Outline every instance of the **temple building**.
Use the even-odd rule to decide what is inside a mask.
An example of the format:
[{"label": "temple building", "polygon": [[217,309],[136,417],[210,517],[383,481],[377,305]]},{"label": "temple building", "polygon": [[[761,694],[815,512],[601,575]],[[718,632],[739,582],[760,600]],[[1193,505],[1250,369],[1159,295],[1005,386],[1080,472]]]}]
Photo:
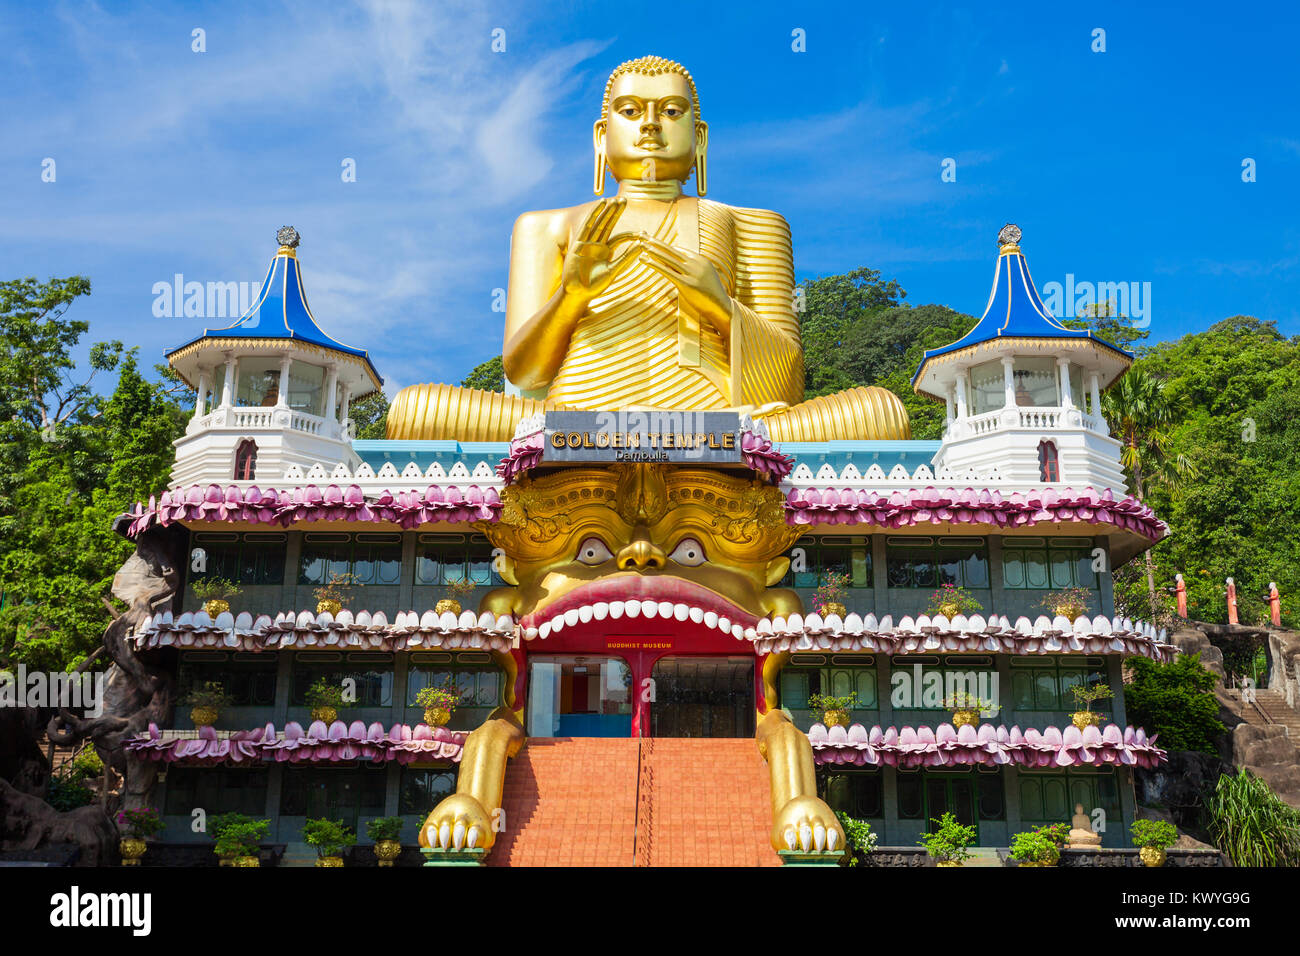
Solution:
[{"label": "temple building", "polygon": [[[1000,233],[993,287],[980,322],[961,340],[924,354],[913,386],[948,408],[941,441],[913,440],[898,398],[871,388],[801,403],[802,355],[791,305],[790,234],[777,214],[724,206],[624,177],[621,121],[665,143],[658,169],[677,187],[691,170],[705,187],[693,80],[677,65],[646,57],[616,70],[606,91],[597,190],[607,167],[620,181],[620,198],[579,206],[567,223],[577,250],[554,252],[517,231],[511,254],[545,259],[544,274],[512,262],[505,369],[521,386],[504,395],[433,385],[404,390],[390,412],[388,440],[353,440],[348,404],[383,385],[366,352],[331,339],[308,310],[296,232],[283,230],[261,294],[247,316],[167,353],[169,362],[199,393],[166,493],[135,508],[121,526],[129,536],[164,535],[180,577],[175,592],[130,638],[139,655],[175,674],[179,691],[218,681],[231,698],[215,718],[180,707],[127,746],[157,777],[150,791],[174,839],[207,840],[189,828],[194,808],[271,819],[267,839],[301,853],[304,821],[324,816],[363,831],[366,820],[399,815],[409,859],[437,864],[766,864],[839,861],[846,839],[837,811],[870,822],[881,847],[912,847],[944,812],[977,828],[980,847],[1000,848],[1030,826],[1070,821],[1080,803],[1107,847],[1127,847],[1135,809],[1132,771],[1165,755],[1124,713],[1123,658],[1173,658],[1163,633],[1116,615],[1110,572],[1167,535],[1167,527],[1129,494],[1099,398],[1129,367],[1129,353],[1052,318],[1035,291],[1014,225]],[[556,307],[559,259],[575,254],[610,263],[620,217],[641,234],[644,262],[587,274],[590,294]],[[608,345],[637,322],[654,376],[609,398],[623,347]],[[447,721],[416,700],[423,689],[452,687],[459,698]],[[346,688],[336,713],[311,713],[312,685]],[[686,291],[697,259],[712,263],[721,285]],[[1081,720],[1072,687],[1111,688]],[[238,588],[224,609],[202,585],[220,578]],[[657,409],[670,386],[692,401]],[[659,288],[682,293],[661,316]],[[680,133],[683,167],[667,162]],[[685,127],[666,106],[682,101]],[[636,401],[643,386],[661,401]]]}]

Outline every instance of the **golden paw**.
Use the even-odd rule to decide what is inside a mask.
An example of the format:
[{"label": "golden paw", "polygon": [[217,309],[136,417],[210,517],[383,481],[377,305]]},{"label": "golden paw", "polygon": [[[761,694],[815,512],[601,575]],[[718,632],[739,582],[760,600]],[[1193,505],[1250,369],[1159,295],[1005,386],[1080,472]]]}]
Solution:
[{"label": "golden paw", "polygon": [[845,844],[845,835],[835,815],[823,801],[813,796],[799,796],[790,800],[775,815],[772,837],[773,846],[779,849],[798,850],[805,852],[837,851],[842,850]]},{"label": "golden paw", "polygon": [[424,821],[419,834],[419,843],[423,848],[459,849],[490,848],[495,840],[491,817],[478,800],[467,794],[458,793],[447,797],[437,805]]}]

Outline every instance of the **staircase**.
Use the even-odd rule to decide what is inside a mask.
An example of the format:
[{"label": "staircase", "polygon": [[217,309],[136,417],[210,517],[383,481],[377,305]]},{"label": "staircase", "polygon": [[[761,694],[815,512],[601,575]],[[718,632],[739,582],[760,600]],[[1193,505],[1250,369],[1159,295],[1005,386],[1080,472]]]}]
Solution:
[{"label": "staircase", "polygon": [[[1281,692],[1273,690],[1256,690],[1254,694],[1256,703],[1267,719],[1267,723],[1285,726],[1292,741],[1300,747],[1300,713],[1288,706]],[[1243,706],[1243,718],[1252,723],[1262,724],[1266,721],[1261,718],[1259,712],[1254,710],[1248,704]]]},{"label": "staircase", "polygon": [[779,859],[767,843],[771,820],[768,773],[753,739],[532,738],[507,769],[503,798],[505,827],[487,861],[494,866],[736,866],[779,865]]}]

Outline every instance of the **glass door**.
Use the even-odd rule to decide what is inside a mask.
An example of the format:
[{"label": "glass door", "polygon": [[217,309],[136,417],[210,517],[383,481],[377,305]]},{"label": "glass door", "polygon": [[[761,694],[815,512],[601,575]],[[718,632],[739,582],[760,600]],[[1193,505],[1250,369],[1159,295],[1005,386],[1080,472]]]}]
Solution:
[{"label": "glass door", "polygon": [[755,730],[754,657],[663,657],[652,668],[652,696],[650,701],[651,735],[655,737],[752,737]]},{"label": "glass door", "polygon": [[632,694],[632,671],[621,657],[576,655],[529,657],[528,735],[536,737],[631,737],[633,705]]}]

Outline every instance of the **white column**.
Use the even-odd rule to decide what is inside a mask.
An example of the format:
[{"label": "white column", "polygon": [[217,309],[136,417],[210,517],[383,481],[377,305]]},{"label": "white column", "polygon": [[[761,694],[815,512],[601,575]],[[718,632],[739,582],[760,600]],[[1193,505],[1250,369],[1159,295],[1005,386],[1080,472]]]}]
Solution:
[{"label": "white column", "polygon": [[954,389],[950,385],[945,392],[945,418],[946,424],[950,424],[954,416]]},{"label": "white column", "polygon": [[333,417],[337,395],[337,366],[332,364],[327,368],[326,391],[326,395],[322,418],[329,419]]},{"label": "white column", "polygon": [[1069,376],[1069,364],[1068,359],[1062,358],[1057,360],[1060,384],[1059,386],[1061,399],[1059,404],[1064,408],[1069,408],[1073,407],[1073,401],[1071,395]]},{"label": "white column", "polygon": [[1017,404],[1016,400],[1013,371],[1013,358],[1010,356],[1003,356],[1001,360],[1004,370],[1004,389],[1005,393],[1004,408],[1013,408]]},{"label": "white column", "polygon": [[1097,372],[1090,373],[1089,386],[1090,390],[1092,415],[1095,427],[1104,434],[1109,434],[1108,425],[1101,409],[1101,402],[1099,390],[1099,377]]},{"label": "white column", "polygon": [[237,359],[227,352],[226,358],[221,403],[221,407],[229,408],[233,405],[234,395],[234,379],[237,367]]},{"label": "white column", "polygon": [[957,416],[958,420],[963,421],[967,418],[967,403],[965,381],[965,370],[959,370],[956,382]]},{"label": "white column", "polygon": [[289,378],[290,374],[291,356],[287,354],[282,357],[280,365],[279,382],[278,386],[276,408],[288,408]]},{"label": "white column", "polygon": [[342,390],[340,414],[339,419],[341,423],[347,421],[349,412],[350,394],[350,386],[346,381],[341,386]]},{"label": "white column", "polygon": [[204,412],[205,398],[207,392],[211,385],[210,372],[207,368],[200,367],[196,401],[193,418],[197,420]]}]

